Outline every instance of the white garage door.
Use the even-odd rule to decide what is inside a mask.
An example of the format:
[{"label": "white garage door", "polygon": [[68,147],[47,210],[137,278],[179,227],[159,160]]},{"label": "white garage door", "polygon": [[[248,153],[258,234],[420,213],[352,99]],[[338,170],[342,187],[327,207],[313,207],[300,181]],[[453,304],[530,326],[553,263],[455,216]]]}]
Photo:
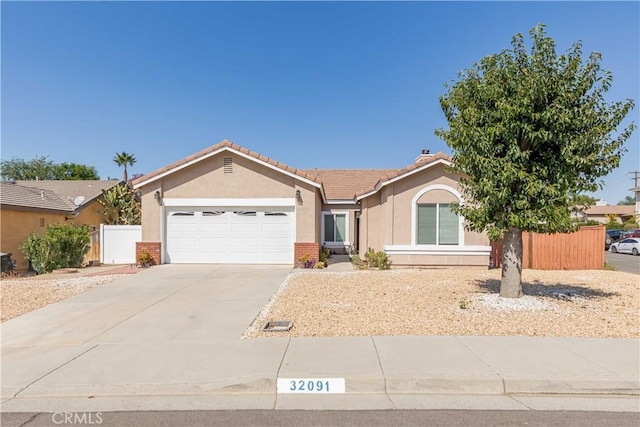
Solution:
[{"label": "white garage door", "polygon": [[226,263],[249,264],[293,264],[295,217],[293,208],[256,209],[255,208],[195,208],[173,209],[167,213],[166,230],[167,263]]}]

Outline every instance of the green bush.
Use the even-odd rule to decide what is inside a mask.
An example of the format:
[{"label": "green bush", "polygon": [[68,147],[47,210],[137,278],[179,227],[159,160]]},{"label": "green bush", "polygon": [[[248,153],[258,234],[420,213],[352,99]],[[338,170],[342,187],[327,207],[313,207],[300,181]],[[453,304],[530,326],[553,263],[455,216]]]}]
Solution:
[{"label": "green bush", "polygon": [[367,263],[370,267],[377,268],[381,270],[386,270],[390,268],[391,261],[389,260],[387,255],[385,252],[381,251],[376,252],[373,248],[369,248],[365,254],[365,258]]},{"label": "green bush", "polygon": [[640,227],[639,223],[638,222],[638,218],[634,215],[622,224],[622,229],[626,231],[636,229]]},{"label": "green bush", "polygon": [[613,221],[610,221],[605,224],[607,230],[621,230],[623,229],[623,225],[624,224]]},{"label": "green bush", "polygon": [[34,269],[39,273],[44,273],[49,272],[55,269],[73,267],[80,267],[85,255],[89,250],[90,246],[89,232],[87,226],[78,226],[71,224],[51,224],[47,228],[44,234],[32,233],[23,241],[22,250],[25,255],[31,262]]},{"label": "green bush", "polygon": [[328,265],[328,262],[331,255],[331,252],[329,248],[323,246],[320,251],[319,257],[319,261],[325,264],[326,265]]},{"label": "green bush", "polygon": [[359,255],[356,254],[351,256],[351,261],[354,266],[359,267],[363,262]]}]

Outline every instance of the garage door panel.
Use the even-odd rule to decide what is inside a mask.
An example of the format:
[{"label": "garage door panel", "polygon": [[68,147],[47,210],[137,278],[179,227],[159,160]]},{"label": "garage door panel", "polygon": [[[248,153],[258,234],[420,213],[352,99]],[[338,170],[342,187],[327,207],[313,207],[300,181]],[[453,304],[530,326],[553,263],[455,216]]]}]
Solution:
[{"label": "garage door panel", "polygon": [[199,263],[225,263],[229,262],[229,252],[225,250],[226,251],[201,251],[199,254]]},{"label": "garage door panel", "polygon": [[239,264],[249,264],[260,263],[259,256],[259,251],[235,251],[230,253],[230,263]]},{"label": "garage door panel", "polygon": [[259,246],[260,240],[255,236],[234,236],[231,241],[229,246],[232,251],[257,251],[257,247]]},{"label": "garage door panel", "polygon": [[292,208],[280,208],[273,210],[252,207],[231,209],[227,210],[214,207],[204,207],[167,213],[167,254],[168,262],[181,263],[266,263],[289,264],[293,262],[293,246],[295,230],[295,215]]},{"label": "garage door panel", "polygon": [[290,237],[291,224],[263,224],[261,228],[262,236],[269,237],[274,237],[283,236]]},{"label": "garage door panel", "polygon": [[282,251],[282,248],[290,244],[290,239],[286,238],[273,238],[269,239],[262,239],[261,250],[278,251]]},{"label": "garage door panel", "polygon": [[259,232],[260,228],[256,225],[250,226],[236,226],[232,225],[229,229],[229,235],[233,237],[234,239],[238,237],[253,236],[259,236]]},{"label": "garage door panel", "polygon": [[227,224],[202,224],[199,228],[199,235],[207,237],[218,238],[221,236],[227,236],[229,228]]},{"label": "garage door panel", "polygon": [[186,233],[197,234],[198,230],[198,228],[197,224],[183,224],[177,223],[179,224],[172,224],[170,235],[174,235],[179,236],[182,234]]}]

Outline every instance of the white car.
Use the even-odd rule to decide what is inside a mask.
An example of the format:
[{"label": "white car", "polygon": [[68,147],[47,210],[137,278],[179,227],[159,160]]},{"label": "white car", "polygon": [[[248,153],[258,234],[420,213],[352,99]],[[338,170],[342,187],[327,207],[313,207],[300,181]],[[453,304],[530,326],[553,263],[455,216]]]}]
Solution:
[{"label": "white car", "polygon": [[614,243],[610,247],[610,251],[613,253],[629,253],[633,255],[640,255],[640,238],[626,238]]}]

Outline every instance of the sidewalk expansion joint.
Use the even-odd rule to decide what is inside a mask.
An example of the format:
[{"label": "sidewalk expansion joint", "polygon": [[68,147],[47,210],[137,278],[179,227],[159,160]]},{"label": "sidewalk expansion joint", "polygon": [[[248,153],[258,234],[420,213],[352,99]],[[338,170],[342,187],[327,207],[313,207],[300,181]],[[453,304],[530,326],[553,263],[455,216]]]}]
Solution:
[{"label": "sidewalk expansion joint", "polygon": [[580,353],[579,353],[573,349],[564,345],[562,340],[559,340],[559,345],[564,349],[576,355],[582,359],[599,367],[603,369],[611,374],[616,374],[616,372],[600,364],[595,361],[588,358],[584,355]]},{"label": "sidewalk expansion joint", "polygon": [[518,399],[516,395],[511,395],[505,394],[505,396],[514,401],[522,405],[528,409],[529,410],[535,410],[534,408],[528,405],[524,402]]},{"label": "sidewalk expansion joint", "polygon": [[277,384],[281,368],[284,362],[284,360],[288,351],[289,346],[291,342],[291,337],[288,337],[287,344],[284,351],[276,373],[276,390],[273,408],[271,408],[275,410],[277,405],[278,397]]},{"label": "sidewalk expansion joint", "polygon": [[14,396],[16,399],[18,396],[32,385],[52,373],[56,371],[70,363],[75,360],[81,357],[97,347],[99,346],[96,344],[91,347],[85,351],[79,354],[44,374],[31,382],[24,387],[18,392]]},{"label": "sidewalk expansion joint", "polygon": [[475,356],[481,361],[489,368],[501,379],[502,387],[503,388],[502,393],[503,395],[507,395],[507,391],[506,384],[504,377],[489,363],[485,360],[479,355],[470,347],[462,340],[459,338],[462,338],[458,336],[454,337]]},{"label": "sidewalk expansion joint", "polygon": [[375,340],[373,336],[370,337],[370,338],[373,344],[376,354],[376,356],[384,381],[384,393],[387,398],[391,403],[394,409],[398,409],[395,403],[391,397],[388,392],[387,385],[387,378],[383,367],[381,362],[379,353]]}]

